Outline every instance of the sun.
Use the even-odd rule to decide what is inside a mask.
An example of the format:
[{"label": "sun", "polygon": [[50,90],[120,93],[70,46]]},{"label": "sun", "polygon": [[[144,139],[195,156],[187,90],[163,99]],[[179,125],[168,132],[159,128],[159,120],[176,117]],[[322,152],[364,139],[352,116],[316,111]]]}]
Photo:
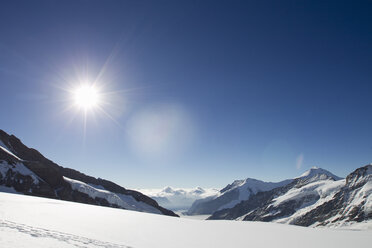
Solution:
[{"label": "sun", "polygon": [[96,108],[99,104],[100,100],[100,95],[96,87],[95,86],[86,84],[88,85],[82,85],[74,90],[73,92],[74,102],[77,107],[86,111],[92,109]]}]

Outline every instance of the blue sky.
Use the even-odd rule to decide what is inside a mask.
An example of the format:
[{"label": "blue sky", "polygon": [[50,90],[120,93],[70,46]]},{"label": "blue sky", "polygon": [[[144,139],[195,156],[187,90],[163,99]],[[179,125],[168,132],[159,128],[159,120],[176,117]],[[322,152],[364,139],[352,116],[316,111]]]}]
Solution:
[{"label": "blue sky", "polygon": [[[0,5],[0,128],[19,137],[26,145],[36,148],[47,157],[65,167],[70,167],[91,175],[112,180],[128,188],[157,188],[169,185],[179,187],[222,187],[233,180],[249,177],[272,181],[298,176],[305,170],[313,166],[325,168],[340,176],[345,176],[351,171],[372,161],[372,103],[370,99],[372,88],[372,4],[367,1],[84,1],[2,1]],[[96,83],[104,100],[101,111],[89,111],[85,120],[83,112],[73,107],[70,92],[82,80]]]}]

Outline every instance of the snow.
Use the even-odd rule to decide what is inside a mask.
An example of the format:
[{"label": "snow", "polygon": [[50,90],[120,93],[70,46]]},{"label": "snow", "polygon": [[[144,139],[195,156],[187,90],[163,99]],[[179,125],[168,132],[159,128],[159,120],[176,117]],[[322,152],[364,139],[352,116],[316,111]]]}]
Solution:
[{"label": "snow", "polygon": [[220,193],[218,189],[210,188],[205,189],[200,187],[192,188],[174,188],[169,186],[162,189],[137,189],[142,193],[154,199],[163,207],[173,210],[185,210],[189,209],[192,204],[195,200],[207,198],[216,196]]},{"label": "snow", "polygon": [[8,170],[12,170],[14,172],[19,173],[25,176],[31,176],[35,184],[38,184],[41,179],[34,173],[26,167],[23,163],[19,162],[18,162],[14,164],[9,164],[8,162],[4,161],[0,161],[0,175],[1,173],[2,177],[5,177]]},{"label": "snow", "polygon": [[366,171],[367,175],[371,175],[372,173],[372,163],[370,164],[369,165],[367,169],[367,173]]},{"label": "snow", "polygon": [[291,189],[283,195],[282,195],[278,197],[273,200],[273,206],[277,206],[287,201],[300,199],[309,195],[317,195],[321,197],[319,198],[323,198],[326,197],[340,189],[341,189],[341,187],[345,185],[345,180],[334,181],[330,180],[324,180],[320,181],[314,182],[299,188],[293,188]]},{"label": "snow", "polygon": [[343,179],[339,177],[324,169],[314,166],[309,170],[305,172],[299,177],[297,178],[305,179],[315,177],[317,177],[317,175],[325,175],[332,178],[336,180],[338,180]]},{"label": "snow", "polygon": [[92,183],[88,184],[89,185],[97,189],[105,190],[105,189],[102,185],[90,184]]},{"label": "snow", "polygon": [[82,193],[88,194],[93,199],[97,197],[105,199],[111,204],[115,204],[119,206],[129,210],[142,211],[152,213],[161,214],[160,210],[157,209],[143,202],[138,201],[131,196],[118,193],[114,193],[103,189],[97,188],[83,182],[65,177],[64,176],[64,180],[68,182],[71,186],[73,190],[76,190]]},{"label": "snow", "polygon": [[278,187],[284,186],[293,181],[291,180],[286,180],[279,182],[275,183],[271,182],[265,182],[260,180],[249,178],[248,178],[244,180],[238,180],[234,181],[232,185],[230,187],[227,192],[237,189],[239,190],[239,195],[238,199],[236,199],[220,207],[218,210],[220,210],[234,207],[234,206],[242,201],[247,200],[249,199],[251,194],[257,194],[257,192],[259,192],[268,191]]},{"label": "snow", "polygon": [[210,214],[204,215],[188,215],[186,211],[175,211],[176,214],[180,216],[179,217],[183,218],[192,219],[201,220],[205,220],[211,216]]},{"label": "snow", "polygon": [[364,186],[361,190],[361,195],[366,198],[364,211],[365,211],[366,216],[367,215],[371,213],[372,213],[372,183],[371,181],[364,185]]},{"label": "snow", "polygon": [[312,195],[319,196],[319,199],[312,202],[308,202],[304,205],[299,208],[293,215],[278,219],[273,222],[284,223],[289,224],[296,220],[315,208],[332,199],[337,192],[345,185],[345,179],[337,181],[329,180],[324,180],[316,182],[311,183],[300,188],[293,188],[284,194],[274,199],[272,205],[277,206],[287,201],[294,200],[299,200],[304,197]]},{"label": "snow", "polygon": [[354,222],[348,221],[350,222],[341,222],[331,223],[326,226],[322,227],[321,225],[319,228],[340,228],[340,227],[344,230],[368,230],[372,231],[372,221],[370,220],[371,221]]},{"label": "snow", "polygon": [[21,161],[23,159],[21,159],[15,155],[15,154],[11,152],[7,146],[0,140],[0,149],[4,150],[3,151],[16,158],[16,159]]},{"label": "snow", "polygon": [[[336,181],[330,180],[323,180],[311,183],[299,188],[293,188],[284,194],[274,199],[272,205],[277,206],[291,200],[300,200],[305,197],[313,195],[315,200],[311,202],[307,202],[297,210],[293,215],[275,220],[275,222],[288,224],[292,223],[297,219],[319,206],[332,199],[336,193],[340,192],[346,183],[346,179]],[[368,176],[360,179],[364,182],[363,186],[355,189],[351,192],[345,205],[345,209],[337,215],[330,218],[328,221],[327,227],[340,227],[344,228],[352,226],[353,228],[355,223],[349,221],[340,217],[347,216],[355,207],[362,206],[365,216],[372,214],[372,181],[369,174]],[[362,225],[358,222],[358,226],[369,226],[367,225]],[[370,228],[372,228],[372,222],[369,222]],[[320,223],[316,223],[311,226],[315,226]],[[315,199],[317,195],[320,199]]]},{"label": "snow", "polygon": [[5,248],[39,248],[54,247],[58,248],[65,247],[95,247],[170,248],[180,248],[201,247],[205,248],[246,247],[275,247],[292,248],[301,246],[302,248],[315,247],[335,247],[339,248],[360,247],[369,247],[372,241],[371,230],[358,231],[317,228],[309,228],[272,223],[228,221],[224,220],[218,221],[205,221],[179,218],[104,207],[50,199],[4,193],[0,193],[0,247]]},{"label": "snow", "polygon": [[345,210],[343,214],[348,214],[348,212],[352,211],[355,206],[361,205],[365,206],[363,208],[365,215],[368,215],[372,213],[372,180],[368,180],[361,188],[354,191],[352,196],[350,198],[353,200],[350,202],[348,202],[348,206]]},{"label": "snow", "polygon": [[[230,197],[229,201],[221,206],[219,205],[217,210],[229,209],[232,208],[242,201],[249,200],[250,196],[261,192],[269,191],[275,188],[282,187],[289,184],[297,179],[301,179],[301,183],[306,184],[314,182],[321,180],[329,180],[330,178],[334,180],[341,180],[341,178],[336,176],[327,170],[316,167],[314,167],[304,173],[299,177],[293,179],[289,179],[279,182],[275,183],[271,182],[265,182],[260,180],[249,178],[242,180],[236,180],[231,184],[227,185],[225,188],[220,191],[220,195],[218,197],[231,192],[234,191],[229,197]],[[199,200],[191,207],[189,212],[193,214],[194,206],[200,206],[204,202],[215,199],[213,198],[206,200]],[[316,195],[318,193],[307,191],[306,194],[312,194]],[[236,197],[235,191],[238,191],[238,197]]]}]

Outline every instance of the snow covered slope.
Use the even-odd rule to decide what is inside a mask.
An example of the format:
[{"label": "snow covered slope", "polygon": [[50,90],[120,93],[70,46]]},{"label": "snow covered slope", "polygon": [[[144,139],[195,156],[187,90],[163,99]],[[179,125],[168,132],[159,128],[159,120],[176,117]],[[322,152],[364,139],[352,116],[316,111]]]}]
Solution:
[{"label": "snow covered slope", "polygon": [[159,214],[161,214],[160,210],[157,209],[143,202],[138,201],[130,195],[126,195],[118,193],[114,193],[106,190],[102,187],[94,187],[85,183],[65,177],[63,178],[71,185],[72,189],[88,195],[93,199],[98,198],[104,199],[108,202],[114,206],[118,206],[125,209],[138,211]]},{"label": "snow covered slope", "polygon": [[302,175],[296,178],[307,179],[311,179],[309,178],[315,179],[324,177],[333,178],[334,180],[338,180],[342,179],[342,178],[335,175],[327,170],[315,166],[310,169],[302,174]]},{"label": "snow covered slope", "polygon": [[42,248],[57,247],[62,248],[67,247],[94,248],[98,247],[125,248],[188,248],[193,247],[197,248],[260,247],[296,248],[331,247],[343,248],[356,247],[368,247],[372,241],[372,230],[357,231],[345,230],[308,228],[272,223],[224,221],[204,221],[178,218],[90,205],[43,198],[4,193],[0,193],[0,248]]},{"label": "snow covered slope", "polygon": [[310,224],[313,226],[340,226],[347,225],[350,223],[368,221],[372,220],[372,163],[363,167],[357,169],[346,177],[345,183],[342,188],[335,192],[334,197],[308,212],[301,218],[295,221],[295,224],[300,224],[305,223]]},{"label": "snow covered slope", "polygon": [[18,157],[0,140],[0,187],[1,185],[0,191],[4,192],[17,192],[25,194],[43,195],[49,197],[53,197],[53,189],[43,180],[26,166],[27,162],[23,160]]},{"label": "snow covered slope", "polygon": [[297,188],[295,187],[291,189],[284,194],[274,199],[272,203],[269,207],[277,207],[281,205],[285,204],[289,202],[299,202],[303,199],[307,199],[301,205],[297,207],[295,212],[291,215],[280,218],[273,222],[292,224],[298,219],[308,212],[333,198],[336,192],[337,192],[345,185],[345,180],[331,181],[333,180],[322,180],[320,181],[313,182],[301,187]]},{"label": "snow covered slope", "polygon": [[249,199],[250,196],[262,191],[266,191],[289,184],[293,180],[286,180],[276,183],[270,182],[266,182],[250,178],[242,180],[237,180],[223,188],[218,194],[203,199],[197,200],[194,202],[188,211],[188,215],[212,214],[214,212],[222,209],[226,209],[234,207],[237,204],[242,201]]},{"label": "snow covered slope", "polygon": [[155,200],[162,206],[168,209],[175,210],[188,210],[195,200],[216,196],[220,192],[216,189],[204,189],[200,187],[192,188],[173,188],[168,186],[162,189],[140,189],[139,191],[148,196],[149,196]]},{"label": "snow covered slope", "polygon": [[[311,206],[316,206],[315,203],[320,203],[325,199],[320,199],[321,197],[325,198],[335,193],[334,191],[342,187],[343,183],[337,183],[336,186],[331,186],[335,180],[341,179],[328,171],[317,167],[313,167],[298,177],[293,179],[290,183],[283,186],[273,188],[269,190],[258,192],[250,197],[250,198],[237,204],[233,207],[228,209],[222,209],[213,213],[210,219],[234,219],[260,221],[273,221],[279,219],[279,218],[290,217],[300,209]],[[333,191],[327,190],[325,189],[333,189]]]},{"label": "snow covered slope", "polygon": [[72,169],[61,167],[45,157],[35,149],[29,148],[22,143],[19,139],[0,130],[0,191],[15,192],[25,194],[92,204],[97,205],[121,208],[158,214],[163,214],[173,216],[178,216],[169,210],[159,206],[156,201],[148,197],[137,191],[126,189],[110,181],[99,178],[92,177]]},{"label": "snow covered slope", "polygon": [[313,168],[308,172],[297,178],[291,183],[283,187],[276,188],[272,190],[264,192],[260,192],[230,209],[225,209],[214,212],[210,219],[231,219],[251,221],[256,221],[275,222],[307,226],[346,226],[372,220],[372,165],[368,165],[358,169],[352,173],[345,179],[339,179],[325,170],[317,168]]},{"label": "snow covered slope", "polygon": [[283,187],[291,183],[295,180],[304,184],[328,179],[335,180],[340,180],[341,178],[324,169],[313,167],[298,177],[293,179],[290,179],[275,183],[271,182],[265,182],[260,180],[249,178],[242,180],[237,180],[223,188],[218,194],[202,199],[195,201],[188,211],[188,215],[209,214],[219,211],[228,211],[225,209],[230,209],[234,207],[238,204],[243,201],[249,200],[252,195],[255,195],[259,192],[264,192],[274,190],[272,189]]}]

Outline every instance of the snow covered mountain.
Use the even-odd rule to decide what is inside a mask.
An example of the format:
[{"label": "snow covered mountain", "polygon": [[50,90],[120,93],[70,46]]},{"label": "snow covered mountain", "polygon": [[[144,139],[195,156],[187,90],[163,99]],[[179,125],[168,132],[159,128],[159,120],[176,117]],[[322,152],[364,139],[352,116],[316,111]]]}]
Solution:
[{"label": "snow covered mountain", "polygon": [[227,186],[214,195],[195,201],[190,208],[187,213],[190,215],[200,215],[211,214],[218,210],[230,208],[234,207],[237,204],[242,201],[249,199],[251,195],[257,194],[257,192],[266,191],[289,184],[293,180],[286,180],[279,182],[275,183],[269,182],[265,182],[250,178],[242,180],[237,180]]},{"label": "snow covered mountain", "polygon": [[210,197],[213,197],[217,195],[219,191],[216,189],[204,189],[200,187],[192,188],[173,188],[168,186],[162,189],[140,189],[139,191],[155,200],[163,207],[176,211],[189,209],[195,200],[202,199]]},{"label": "snow covered mountain", "polygon": [[[214,213],[210,218],[213,219],[242,219],[243,215],[248,218],[248,213],[252,215],[254,211],[260,211],[260,206],[264,206],[267,203],[274,201],[272,205],[268,206],[267,210],[263,215],[262,221],[273,221],[274,217],[284,216],[294,212],[302,204],[308,204],[319,199],[319,192],[324,193],[323,195],[327,196],[330,192],[316,188],[333,181],[340,180],[340,178],[321,168],[313,167],[300,176],[292,180],[289,184],[279,187],[272,188],[271,190],[259,192],[256,194],[251,196],[249,200],[243,201],[229,209],[222,209]],[[280,207],[281,211],[278,210]]]},{"label": "snow covered mountain", "polygon": [[45,198],[4,193],[0,193],[0,248],[48,248],[52,247],[65,248],[75,247],[88,248],[100,248],[104,247],[117,248],[135,248],[139,247],[160,248],[188,248],[192,247],[201,248],[223,248],[228,247],[241,248],[250,246],[261,248],[267,247],[292,248],[335,247],[339,248],[360,247],[369,247],[372,242],[371,230],[360,230],[372,227],[371,223],[363,222],[353,226],[344,227],[351,230],[308,228],[272,223],[232,221],[205,221],[171,217],[90,205]]},{"label": "snow covered mountain", "polygon": [[309,182],[327,179],[338,180],[342,179],[343,178],[339,177],[324,169],[315,166],[305,172],[300,176],[294,179],[300,179],[304,184],[305,180],[308,184]]},{"label": "snow covered mountain", "polygon": [[91,177],[72,169],[61,167],[45,157],[36,150],[25,146],[19,139],[0,130],[0,191],[25,194],[78,202],[119,208],[139,211],[173,216],[177,216],[174,212],[159,206],[156,201],[136,191],[126,189],[110,181],[99,178]]},{"label": "snow covered mountain", "polygon": [[230,209],[225,209],[214,212],[210,219],[229,219],[255,221],[275,222],[307,226],[343,226],[358,222],[368,221],[372,221],[372,165],[368,165],[358,169],[352,173],[348,175],[346,179],[341,179],[327,171],[319,168],[313,168],[299,177],[294,179],[291,183],[282,187],[275,188],[270,191],[260,192]]}]

